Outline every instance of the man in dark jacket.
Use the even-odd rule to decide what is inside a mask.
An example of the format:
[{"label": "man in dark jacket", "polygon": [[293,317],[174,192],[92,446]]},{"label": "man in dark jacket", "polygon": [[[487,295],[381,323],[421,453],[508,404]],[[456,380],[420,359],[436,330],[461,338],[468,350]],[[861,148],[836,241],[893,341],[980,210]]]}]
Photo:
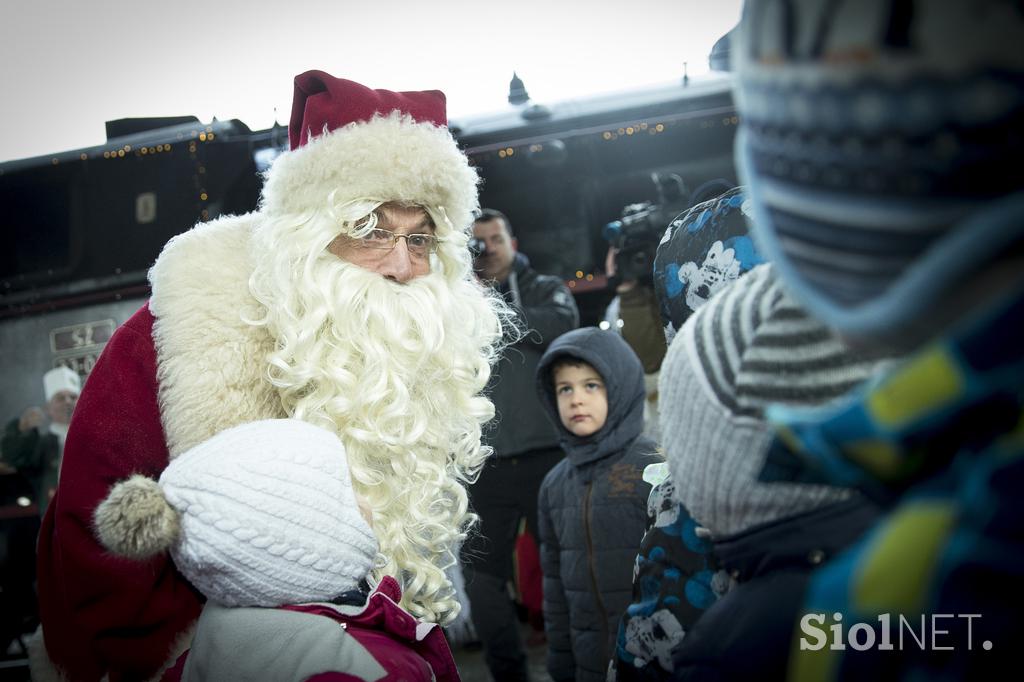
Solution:
[{"label": "man in dark jacket", "polygon": [[618,622],[630,600],[634,560],[645,530],[650,485],[641,478],[645,467],[661,460],[654,443],[641,435],[643,427],[644,384],[643,367],[635,353],[619,334],[585,327],[558,337],[545,354],[537,370],[537,390],[548,414],[559,429],[561,446],[567,456],[544,478],[539,501],[540,542],[544,583],[544,614],[549,646],[547,670],[555,680],[603,681],[614,649]]},{"label": "man in dark jacket", "polygon": [[45,431],[41,429],[44,419],[43,411],[37,407],[31,407],[25,410],[19,419],[13,420],[7,424],[3,435],[2,449],[4,460],[31,482],[40,514],[44,513],[57,485],[61,461],[69,425],[81,388],[81,381],[77,373],[64,365],[47,371],[43,377],[46,411],[51,421]]},{"label": "man in dark jacket", "polygon": [[521,520],[525,518],[528,530],[537,532],[537,492],[546,473],[562,458],[557,437],[535,398],[533,379],[540,357],[552,340],[579,325],[578,311],[570,291],[559,278],[537,273],[518,249],[508,219],[500,212],[486,208],[474,222],[474,237],[485,246],[474,261],[480,278],[498,289],[517,314],[521,337],[509,346],[493,371],[487,393],[496,408],[494,425],[484,439],[494,450],[494,456],[470,490],[471,507],[480,516],[479,532],[468,540],[462,553],[473,624],[485,648],[485,657],[491,674],[499,682],[527,679],[526,661],[513,604],[509,600],[506,585],[512,576],[513,549]]}]

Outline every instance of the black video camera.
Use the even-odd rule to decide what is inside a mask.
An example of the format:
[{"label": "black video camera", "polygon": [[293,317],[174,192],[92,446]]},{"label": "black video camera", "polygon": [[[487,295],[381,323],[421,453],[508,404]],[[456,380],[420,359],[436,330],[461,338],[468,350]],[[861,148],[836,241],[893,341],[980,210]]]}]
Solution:
[{"label": "black video camera", "polygon": [[468,246],[472,259],[474,260],[487,254],[487,249],[486,242],[482,239],[475,237],[473,237],[468,240]]},{"label": "black video camera", "polygon": [[624,206],[621,219],[606,224],[604,231],[604,237],[612,247],[617,248],[616,261],[616,275],[622,280],[637,280],[643,282],[651,282],[653,277],[653,267],[656,249],[667,224],[658,206],[651,201]]},{"label": "black video camera", "polygon": [[650,286],[653,282],[653,268],[657,248],[670,221],[682,210],[686,208],[686,190],[682,180],[677,174],[663,175],[652,173],[651,178],[657,190],[658,203],[648,201],[628,205],[623,208],[621,218],[607,224],[602,234],[609,245],[617,249],[615,281],[635,280]]}]

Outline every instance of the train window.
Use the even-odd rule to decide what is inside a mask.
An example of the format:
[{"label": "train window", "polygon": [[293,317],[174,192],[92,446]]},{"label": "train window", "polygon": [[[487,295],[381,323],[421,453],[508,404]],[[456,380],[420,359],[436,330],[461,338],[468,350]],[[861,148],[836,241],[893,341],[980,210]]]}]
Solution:
[{"label": "train window", "polygon": [[0,278],[6,281],[17,280],[26,282],[50,279],[68,270],[72,260],[73,183],[69,181],[74,169],[45,166],[20,173],[0,175],[0,203],[4,208],[4,227],[0,249]]}]

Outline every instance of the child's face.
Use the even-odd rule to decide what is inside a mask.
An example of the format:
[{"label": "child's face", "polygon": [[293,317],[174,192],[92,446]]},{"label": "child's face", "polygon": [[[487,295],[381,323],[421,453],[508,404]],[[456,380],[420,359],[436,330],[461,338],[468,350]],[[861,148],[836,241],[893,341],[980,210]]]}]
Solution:
[{"label": "child's face", "polygon": [[573,434],[582,437],[589,436],[602,428],[607,418],[608,406],[606,387],[600,374],[591,366],[582,362],[579,366],[563,365],[557,368],[553,374],[554,385],[559,415],[563,426]]}]

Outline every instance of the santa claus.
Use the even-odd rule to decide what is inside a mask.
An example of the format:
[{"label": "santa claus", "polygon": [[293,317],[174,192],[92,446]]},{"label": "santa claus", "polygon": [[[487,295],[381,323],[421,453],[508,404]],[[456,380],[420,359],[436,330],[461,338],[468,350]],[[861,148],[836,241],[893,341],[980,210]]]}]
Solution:
[{"label": "santa claus", "polygon": [[73,680],[142,679],[156,677],[187,645],[203,599],[177,569],[166,551],[180,533],[177,518],[159,503],[155,480],[174,458],[240,423],[293,417],[336,433],[346,448],[354,489],[364,505],[380,546],[370,580],[393,576],[402,587],[401,605],[425,620],[445,622],[460,608],[444,571],[470,520],[464,484],[475,477],[488,453],[480,444],[481,425],[493,416],[493,405],[481,395],[500,342],[505,310],[474,278],[466,243],[477,200],[477,176],[447,130],[444,95],[438,91],[396,92],[372,89],[313,70],[297,77],[289,131],[291,146],[267,172],[259,211],[202,224],[170,241],[151,270],[152,298],[113,336],[85,386],[68,434],[61,483],[43,524],[39,545],[39,585],[42,634],[32,658],[36,677],[59,674]]}]

